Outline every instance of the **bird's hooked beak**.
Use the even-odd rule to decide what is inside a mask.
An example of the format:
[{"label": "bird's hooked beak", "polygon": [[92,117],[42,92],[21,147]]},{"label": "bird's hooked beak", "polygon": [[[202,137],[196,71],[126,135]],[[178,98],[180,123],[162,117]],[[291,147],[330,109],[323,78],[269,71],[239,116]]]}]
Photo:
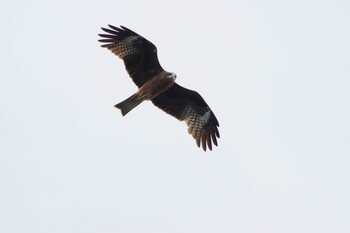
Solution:
[{"label": "bird's hooked beak", "polygon": [[167,77],[173,79],[175,81],[177,77],[175,73],[169,73]]}]

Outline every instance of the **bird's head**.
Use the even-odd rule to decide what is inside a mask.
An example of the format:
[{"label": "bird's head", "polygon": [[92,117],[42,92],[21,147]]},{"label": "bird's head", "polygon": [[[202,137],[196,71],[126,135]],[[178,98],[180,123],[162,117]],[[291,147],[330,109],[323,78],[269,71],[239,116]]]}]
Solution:
[{"label": "bird's head", "polygon": [[173,79],[175,81],[177,76],[175,75],[177,74],[173,73],[169,72],[167,76],[167,78]]}]

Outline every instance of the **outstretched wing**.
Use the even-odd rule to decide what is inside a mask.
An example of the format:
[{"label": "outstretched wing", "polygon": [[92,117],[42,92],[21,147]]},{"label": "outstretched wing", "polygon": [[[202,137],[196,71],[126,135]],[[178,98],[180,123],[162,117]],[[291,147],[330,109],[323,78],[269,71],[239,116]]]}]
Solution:
[{"label": "outstretched wing", "polygon": [[193,137],[196,141],[198,148],[202,143],[202,147],[206,152],[207,145],[210,150],[212,150],[212,141],[217,147],[217,140],[220,136],[218,131],[219,123],[210,108],[201,96],[196,92],[185,88],[175,83],[174,82],[173,86],[163,93],[152,99],[153,104],[167,113],[173,116],[181,121],[185,121],[188,127],[188,131]]},{"label": "outstretched wing", "polygon": [[139,88],[148,80],[156,74],[163,70],[158,60],[157,54],[157,50],[156,46],[146,39],[129,29],[123,26],[120,28],[111,25],[107,25],[111,28],[110,29],[106,28],[101,29],[108,34],[99,34],[99,36],[103,38],[98,41],[104,43],[101,47],[104,47],[110,50],[120,58],[123,59],[126,69],[134,82]]}]

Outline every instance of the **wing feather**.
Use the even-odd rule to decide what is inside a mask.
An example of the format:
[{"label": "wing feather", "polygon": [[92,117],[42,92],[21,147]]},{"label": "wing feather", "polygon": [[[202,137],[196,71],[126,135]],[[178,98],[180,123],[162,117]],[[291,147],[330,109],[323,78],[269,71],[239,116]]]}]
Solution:
[{"label": "wing feather", "polygon": [[102,38],[98,41],[104,43],[100,46],[107,48],[124,61],[124,63],[129,75],[137,86],[140,87],[147,81],[155,75],[163,70],[158,60],[156,46],[146,39],[133,31],[123,26],[120,28],[108,24],[109,28],[102,28],[102,30],[109,34],[98,34]]},{"label": "wing feather", "polygon": [[216,146],[218,145],[217,140],[220,136],[218,131],[219,123],[214,114],[210,108],[201,96],[196,92],[185,88],[175,83],[172,87],[152,100],[153,104],[167,113],[173,116],[181,121],[185,121],[188,127],[188,131],[193,137],[196,141],[198,147],[202,146],[202,147],[205,152],[207,147],[212,151],[212,143]]},{"label": "wing feather", "polygon": [[101,28],[103,31],[109,33],[113,35],[118,35],[119,31],[120,30],[113,30],[106,28]]},{"label": "wing feather", "polygon": [[[104,34],[98,34],[100,37],[109,38],[113,39],[115,36],[116,35]],[[100,41],[100,40],[99,39],[99,41]],[[113,42],[113,41],[112,40],[112,42]]]}]

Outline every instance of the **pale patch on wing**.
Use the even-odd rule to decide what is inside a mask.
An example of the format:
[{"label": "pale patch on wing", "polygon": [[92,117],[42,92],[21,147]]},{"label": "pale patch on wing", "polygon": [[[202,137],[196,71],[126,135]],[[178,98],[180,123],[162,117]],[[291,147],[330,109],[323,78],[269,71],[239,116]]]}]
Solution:
[{"label": "pale patch on wing", "polygon": [[199,148],[201,143],[202,143],[203,149],[206,150],[206,143],[211,151],[212,147],[211,141],[212,139],[215,145],[217,144],[215,136],[212,131],[210,127],[207,126],[210,124],[208,124],[212,116],[212,112],[210,108],[208,107],[207,106],[207,111],[202,115],[198,114],[198,113],[193,107],[189,105],[185,109],[182,114],[181,119],[182,119],[187,123],[189,135],[190,133],[196,141],[196,142]]},{"label": "pale patch on wing", "polygon": [[139,38],[139,36],[130,36],[115,44],[108,46],[108,50],[109,49],[120,58],[122,59],[126,56],[137,52],[137,50],[134,45],[133,42]]},{"label": "pale patch on wing", "polygon": [[188,131],[191,134],[195,133],[201,130],[203,127],[208,121],[210,116],[211,111],[209,108],[208,111],[202,116],[200,115],[196,112],[190,107],[186,107],[186,108],[183,114],[185,121],[189,127]]}]

